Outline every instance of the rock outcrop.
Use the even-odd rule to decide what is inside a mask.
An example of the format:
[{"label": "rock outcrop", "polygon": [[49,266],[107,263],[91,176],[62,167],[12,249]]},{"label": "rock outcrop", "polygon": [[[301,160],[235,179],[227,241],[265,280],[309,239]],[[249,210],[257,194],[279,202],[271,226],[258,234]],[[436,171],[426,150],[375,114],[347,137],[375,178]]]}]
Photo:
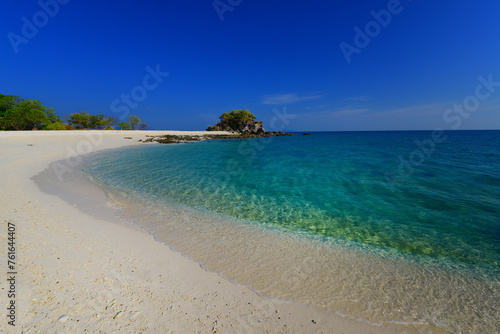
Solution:
[{"label": "rock outcrop", "polygon": [[263,126],[263,122],[261,121],[248,120],[234,126],[234,123],[232,127],[228,124],[229,123],[224,121],[220,122],[214,126],[209,126],[206,131],[227,131],[243,133],[254,134],[262,134],[266,132]]},{"label": "rock outcrop", "polygon": [[247,120],[247,121],[243,123],[241,127],[237,130],[238,132],[247,133],[255,133],[257,134],[266,132],[263,127],[263,123],[264,122],[260,121]]}]

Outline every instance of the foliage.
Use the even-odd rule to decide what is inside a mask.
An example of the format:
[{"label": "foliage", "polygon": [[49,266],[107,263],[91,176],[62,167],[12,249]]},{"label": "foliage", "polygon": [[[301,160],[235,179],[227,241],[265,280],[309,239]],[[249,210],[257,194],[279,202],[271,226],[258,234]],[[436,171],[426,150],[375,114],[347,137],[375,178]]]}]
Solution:
[{"label": "foliage", "polygon": [[90,115],[89,120],[90,125],[89,128],[94,129],[103,129],[108,125],[109,121],[101,114],[97,114],[99,115]]},{"label": "foliage", "polygon": [[127,122],[123,121],[118,124],[118,119],[112,116],[106,118],[103,114],[92,115],[85,111],[80,112],[71,114],[68,120],[69,124],[74,126],[75,129],[105,129],[110,130],[114,129],[115,124],[120,130],[134,130],[138,129],[142,130],[146,128],[147,124],[141,121],[139,117],[135,115],[130,115],[127,120]]},{"label": "foliage", "polygon": [[9,95],[4,95],[0,94],[0,129],[4,130],[8,130],[12,128],[11,124],[11,120],[13,115],[13,110],[18,102],[20,101],[20,97]]},{"label": "foliage", "polygon": [[82,111],[78,113],[72,113],[67,121],[69,125],[71,125],[76,129],[83,129],[88,127],[89,120],[89,116],[90,116],[86,111]]},{"label": "foliage", "polygon": [[30,130],[36,128],[40,128],[44,125],[49,124],[49,117],[45,114],[43,105],[40,101],[34,100],[30,100],[26,99],[18,102],[12,110],[12,114],[10,119],[10,123],[13,128],[17,130]]},{"label": "foliage", "polygon": [[119,123],[118,119],[112,116],[106,117],[101,114],[94,115],[84,111],[70,114],[66,125],[60,117],[56,115],[54,108],[46,108],[43,103],[37,100],[24,99],[17,96],[0,94],[0,130],[30,130],[34,129],[57,130],[96,129],[100,130],[104,129],[111,130],[117,125],[119,129],[130,130],[138,129],[143,130],[149,126],[136,115],[130,115],[127,120]]},{"label": "foliage", "polygon": [[64,123],[63,119],[55,114],[55,109],[51,107],[47,108],[46,108],[44,112],[48,116],[49,122],[49,124],[54,123],[60,123],[64,124]]},{"label": "foliage", "polygon": [[130,130],[131,128],[131,127],[128,123],[124,122],[119,122],[117,126],[119,130]]},{"label": "foliage", "polygon": [[235,122],[244,122],[248,120],[255,120],[256,118],[253,113],[251,113],[247,110],[241,110],[235,111],[237,110],[233,110],[229,113],[225,112],[220,116],[219,120],[222,122],[230,122],[228,123]]},{"label": "foliage", "polygon": [[27,130],[45,128],[49,126],[53,123],[62,123],[61,118],[55,114],[55,109],[45,107],[43,103],[37,100],[27,99],[23,99],[19,97],[10,95],[4,95],[0,94],[0,129],[7,130]]},{"label": "foliage", "polygon": [[224,112],[219,118],[219,122],[216,126],[211,126],[206,130],[211,131],[216,131],[220,130],[227,131],[234,131],[242,127],[247,121],[256,119],[255,115],[247,110],[233,110],[228,113]]},{"label": "foliage", "polygon": [[209,126],[207,129],[207,131],[220,131],[219,127],[216,125],[212,126]]},{"label": "foliage", "polygon": [[107,127],[112,127],[114,130],[114,126],[118,124],[118,119],[112,116],[108,116],[108,123]]},{"label": "foliage", "polygon": [[53,122],[55,123],[51,123],[43,128],[45,129],[43,130],[66,130],[66,125],[61,122]]},{"label": "foliage", "polygon": [[136,115],[129,115],[128,119],[128,123],[130,126],[132,130],[134,130],[140,125],[141,121],[141,119]]},{"label": "foliage", "polygon": [[116,119],[112,117],[107,118],[101,114],[94,115],[89,113],[85,111],[82,111],[78,113],[72,113],[68,121],[69,124],[74,126],[75,129],[103,129],[110,125],[112,122],[116,122]]}]

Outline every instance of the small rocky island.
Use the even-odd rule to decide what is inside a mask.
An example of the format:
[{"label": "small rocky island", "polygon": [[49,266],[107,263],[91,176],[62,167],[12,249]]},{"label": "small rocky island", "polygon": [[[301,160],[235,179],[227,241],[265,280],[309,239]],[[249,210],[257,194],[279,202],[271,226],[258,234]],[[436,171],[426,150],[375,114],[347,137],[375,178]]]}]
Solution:
[{"label": "small rocky island", "polygon": [[166,144],[189,142],[210,139],[240,139],[260,137],[287,136],[293,136],[293,134],[285,133],[281,131],[267,131],[264,129],[262,121],[255,121],[256,117],[255,115],[247,110],[233,110],[229,113],[225,112],[219,118],[219,123],[213,126],[209,126],[205,131],[224,131],[233,133],[231,134],[209,134],[201,136],[175,135],[151,136],[144,142],[150,142],[154,141],[159,143]]},{"label": "small rocky island", "polygon": [[280,131],[276,132],[271,132],[265,131],[262,121],[255,121],[256,117],[255,115],[247,110],[233,110],[229,113],[225,112],[219,118],[219,123],[213,126],[209,126],[205,131],[225,131],[232,132],[245,138],[250,137],[284,136],[291,135]]}]

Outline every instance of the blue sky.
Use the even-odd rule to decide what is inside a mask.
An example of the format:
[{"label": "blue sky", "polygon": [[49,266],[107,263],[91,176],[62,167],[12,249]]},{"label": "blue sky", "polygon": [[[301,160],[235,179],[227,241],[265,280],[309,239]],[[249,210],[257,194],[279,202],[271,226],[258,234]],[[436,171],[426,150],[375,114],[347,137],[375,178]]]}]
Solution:
[{"label": "blue sky", "polygon": [[[55,108],[58,114],[65,115],[83,110],[118,117],[131,113],[138,115],[154,129],[202,130],[215,123],[222,112],[238,109],[249,109],[271,130],[271,123],[286,131],[311,131],[453,129],[500,129],[500,2],[491,0],[477,1],[444,1],[435,2],[419,0],[363,1],[348,0],[330,1],[263,1],[257,0],[133,1],[23,0],[6,4],[0,14],[0,93],[37,99]],[[287,122],[271,122],[277,112],[283,114],[286,107]],[[454,105],[469,103],[468,112],[453,111]],[[352,52],[346,57],[340,45],[349,45]],[[355,40],[357,27],[365,37]],[[155,79],[149,72],[158,72]],[[373,13],[380,16],[378,24]]]}]

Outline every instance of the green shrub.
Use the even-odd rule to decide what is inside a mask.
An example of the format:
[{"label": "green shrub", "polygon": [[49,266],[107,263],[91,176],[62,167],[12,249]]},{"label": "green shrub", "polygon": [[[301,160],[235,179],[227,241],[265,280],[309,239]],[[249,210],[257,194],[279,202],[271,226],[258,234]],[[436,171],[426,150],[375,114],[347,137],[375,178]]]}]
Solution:
[{"label": "green shrub", "polygon": [[66,125],[61,122],[53,122],[55,123],[51,123],[44,127],[44,130],[66,130]]},{"label": "green shrub", "polygon": [[205,130],[208,131],[220,131],[219,127],[216,125],[212,126],[210,126]]},{"label": "green shrub", "polygon": [[118,122],[118,126],[117,124],[119,130],[131,130],[132,127],[127,123],[125,122],[120,122],[119,124]]}]

